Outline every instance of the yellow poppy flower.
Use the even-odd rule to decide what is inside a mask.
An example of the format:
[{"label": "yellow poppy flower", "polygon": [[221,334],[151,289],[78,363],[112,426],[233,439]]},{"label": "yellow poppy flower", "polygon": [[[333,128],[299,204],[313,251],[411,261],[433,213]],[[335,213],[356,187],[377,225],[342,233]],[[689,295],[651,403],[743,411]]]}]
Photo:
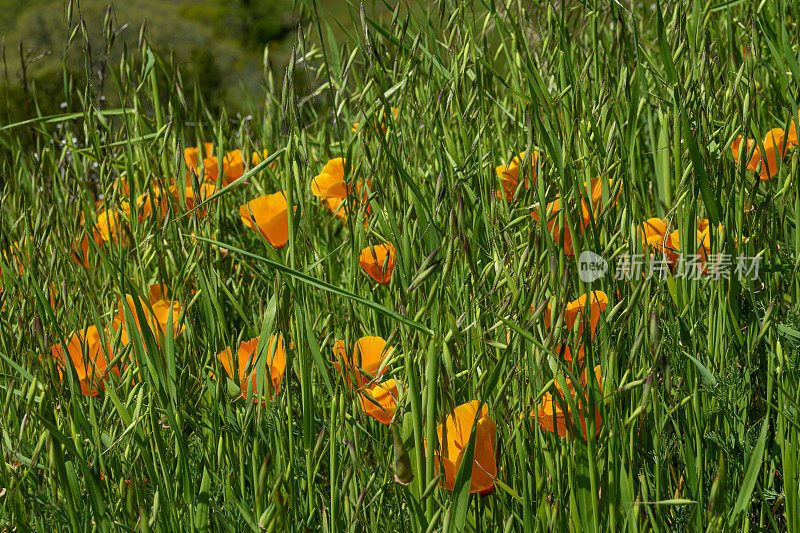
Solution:
[{"label": "yellow poppy flower", "polygon": [[[257,381],[256,372],[258,365],[256,359],[258,352],[258,337],[241,343],[237,351],[235,364],[231,349],[227,348],[217,356],[228,376],[241,386],[242,397],[246,399],[248,394],[257,395]],[[265,369],[269,376],[273,393],[279,394],[286,367],[286,356],[282,336],[270,335],[269,343],[264,356],[268,358]],[[269,394],[268,388],[264,384],[263,389]],[[238,373],[234,370],[238,366]]]},{"label": "yellow poppy flower", "polygon": [[390,282],[395,264],[395,257],[396,253],[394,245],[389,242],[384,244],[362,249],[359,258],[359,264],[369,276],[379,283],[386,284]]},{"label": "yellow poppy flower", "polygon": [[[454,490],[455,481],[467,448],[480,402],[473,400],[455,408],[437,428],[438,448],[435,452],[435,467],[437,474],[441,475],[440,468],[444,470],[440,485],[450,491]],[[470,484],[470,493],[490,494],[494,489],[494,481],[497,476],[497,469],[495,457],[496,423],[488,416],[488,406],[484,403],[477,418],[473,452],[473,461]]]},{"label": "yellow poppy flower", "polygon": [[288,241],[288,214],[286,197],[282,191],[276,193],[255,198],[239,208],[240,218],[246,226],[259,232],[275,249],[282,249]]}]

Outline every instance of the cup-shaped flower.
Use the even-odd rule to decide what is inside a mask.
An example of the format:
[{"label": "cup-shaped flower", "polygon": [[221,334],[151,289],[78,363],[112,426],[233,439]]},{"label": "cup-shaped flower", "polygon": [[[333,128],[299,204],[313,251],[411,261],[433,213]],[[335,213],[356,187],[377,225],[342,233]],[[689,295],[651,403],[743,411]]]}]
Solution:
[{"label": "cup-shaped flower", "polygon": [[778,171],[778,160],[782,160],[791,146],[797,144],[796,134],[791,128],[788,135],[782,128],[773,128],[767,133],[762,142],[763,153],[754,139],[747,139],[746,146],[742,146],[743,137],[738,135],[731,145],[731,149],[735,161],[739,166],[743,162],[739,160],[746,158],[748,154],[752,153],[745,167],[752,172],[759,172],[760,179],[764,181],[772,180]]},{"label": "cup-shaped flower", "polygon": [[392,243],[388,242],[384,244],[362,249],[359,258],[359,263],[363,270],[378,283],[385,284],[390,283],[395,263],[396,250]]},{"label": "cup-shaped flower", "polygon": [[651,251],[660,252],[664,252],[664,246],[668,238],[666,222],[659,218],[650,218],[643,223],[640,230],[643,246]]},{"label": "cup-shaped flower", "polygon": [[[520,166],[523,162],[525,158],[526,152],[522,151],[519,155],[514,157],[509,164],[502,164],[496,167],[496,173],[501,182],[503,191],[498,190],[496,194],[497,198],[505,197],[508,202],[513,201],[515,193],[519,185]],[[534,183],[537,178],[537,166],[539,155],[539,151],[534,151],[531,157],[530,165],[527,170],[523,170],[524,178],[524,187],[526,190],[529,186],[529,177]]]},{"label": "cup-shaped flower", "polygon": [[256,373],[259,367],[258,357],[263,357],[265,362],[265,372],[269,377],[269,386],[265,380],[262,385],[262,391],[270,395],[269,387],[271,386],[272,393],[279,394],[286,367],[286,357],[282,336],[272,334],[267,347],[260,355],[258,348],[259,337],[241,343],[234,358],[231,348],[227,348],[217,356],[219,360],[229,377],[241,387],[242,395],[245,400],[250,393],[255,397],[258,391],[258,381]]},{"label": "cup-shaped flower", "polygon": [[339,157],[330,160],[325,164],[320,174],[314,177],[311,184],[312,193],[316,196],[324,199],[329,198],[337,198],[341,199],[347,197],[348,191],[348,187],[344,179],[344,167],[346,162],[344,158]]},{"label": "cup-shaped flower", "polygon": [[282,249],[288,241],[288,217],[286,195],[281,191],[276,193],[257,197],[239,208],[240,218],[246,226],[259,232],[275,249]]},{"label": "cup-shaped flower", "polygon": [[170,203],[168,198],[162,191],[160,187],[154,186],[151,191],[146,191],[138,196],[136,200],[136,204],[138,211],[137,216],[139,221],[142,221],[154,214],[159,221],[163,219],[169,208]]},{"label": "cup-shaped flower", "polygon": [[473,460],[470,485],[470,493],[490,494],[494,489],[494,481],[497,476],[497,470],[495,457],[496,429],[495,422],[488,416],[488,406],[483,404],[478,414],[480,402],[474,400],[457,407],[449,414],[444,422],[437,427],[438,448],[435,452],[435,470],[441,477],[441,486],[454,491],[455,481],[469,443],[474,424],[476,424],[473,454]]},{"label": "cup-shaped flower", "polygon": [[[196,189],[191,185],[187,185],[184,189],[184,196],[186,209],[191,210],[212,196],[219,190],[217,184],[213,182],[203,182],[198,185]],[[169,189],[171,195],[176,203],[180,201],[180,196],[178,188],[172,185]],[[208,209],[204,206],[199,212],[199,217],[206,217]]]},{"label": "cup-shaped flower", "polygon": [[579,336],[582,332],[588,313],[590,326],[590,338],[594,339],[597,325],[601,316],[609,302],[608,296],[603,291],[595,290],[588,294],[583,294],[578,298],[567,304],[565,311],[565,318],[568,329],[573,329],[576,320],[580,317],[581,321],[579,327]]},{"label": "cup-shaped flower", "polygon": [[[701,261],[706,261],[707,257],[711,250],[711,230],[709,221],[706,219],[698,219],[696,227],[696,241],[695,239],[696,248],[695,252],[699,257]],[[667,242],[668,254],[673,262],[677,261],[678,254],[682,251],[681,236],[680,230],[675,230],[669,236]],[[717,229],[718,234],[722,232],[721,224]],[[682,250],[687,253],[691,253],[690,251]]]},{"label": "cup-shaped flower", "polygon": [[[592,178],[584,190],[582,194],[587,193],[591,197],[592,211],[595,218],[599,217],[604,208],[602,196],[604,180],[601,178]],[[591,215],[585,198],[581,198],[581,202],[583,225],[588,226],[591,220]],[[609,207],[615,207],[617,199],[622,190],[620,186],[615,194],[611,199]],[[615,180],[608,180],[607,186],[610,194],[613,193]]]},{"label": "cup-shaped flower", "polygon": [[[184,149],[184,160],[187,168],[191,170],[194,169],[197,174],[198,163],[201,160],[199,147],[189,147]],[[204,159],[212,156],[213,152],[213,147],[212,143],[205,142],[203,145],[204,152],[201,159]]]},{"label": "cup-shaped flower", "polygon": [[[245,174],[245,158],[242,150],[238,149],[226,153],[223,157],[222,164],[222,184],[227,185],[240,178]],[[203,159],[203,180],[218,182],[219,176],[219,162],[218,157],[214,156]],[[252,165],[256,165],[267,157],[267,150],[260,152],[254,152],[250,159]]]},{"label": "cup-shaped flower", "polygon": [[328,210],[343,222],[346,222],[347,216],[347,208],[345,204],[344,198],[339,198],[332,197],[328,198],[322,198],[321,201],[328,209]]},{"label": "cup-shaped flower", "polygon": [[97,213],[97,221],[93,228],[93,236],[96,243],[101,246],[106,243],[113,242],[118,244],[124,242],[124,238],[123,231],[124,221],[119,211],[115,209],[107,208],[109,209],[103,209]]},{"label": "cup-shaped flower", "polygon": [[[574,253],[571,233],[568,226],[564,225],[563,230],[561,227],[560,202],[560,198],[558,198],[547,204],[545,210],[545,218],[548,230],[556,244],[563,246],[565,255],[573,257]],[[539,221],[539,210],[535,210],[532,215],[535,221]]]},{"label": "cup-shaped flower", "polygon": [[399,397],[399,392],[394,378],[375,385],[371,388],[366,388],[358,394],[363,413],[375,419],[382,424],[389,425],[394,415]]},{"label": "cup-shaped flower", "polygon": [[83,235],[82,237],[79,237],[74,240],[72,248],[70,251],[70,257],[72,262],[85,268],[90,268],[89,255],[89,245],[87,236]]},{"label": "cup-shaped flower", "polygon": [[390,355],[392,350],[383,338],[378,336],[366,336],[358,339],[351,353],[346,347],[344,341],[339,340],[333,345],[334,364],[350,386],[354,383],[359,389],[373,384],[384,372],[383,364]]},{"label": "cup-shaped flower", "polygon": [[[159,344],[166,335],[170,314],[172,318],[173,337],[180,335],[184,329],[179,320],[182,308],[179,302],[169,300],[162,285],[154,284],[148,288],[148,302],[140,298],[139,302],[147,325],[155,339]],[[125,295],[125,301],[120,303],[112,324],[115,330],[120,331],[120,340],[123,345],[127,345],[130,341],[130,336],[126,326],[124,304],[128,308],[137,328],[141,333],[142,327],[136,307],[135,296]]]},{"label": "cup-shaped flower", "polygon": [[120,376],[119,369],[115,366],[109,369],[107,364],[113,359],[110,349],[104,349],[98,330],[95,326],[89,326],[85,330],[73,333],[66,342],[66,354],[63,344],[57,344],[51,348],[51,353],[58,366],[60,381],[65,382],[64,372],[68,365],[66,357],[67,355],[79,381],[82,394],[88,396],[97,396],[105,386],[105,381],[111,371],[118,377]]},{"label": "cup-shaped flower", "polygon": [[[562,437],[574,438],[574,420],[571,409],[561,388],[556,380],[556,386],[558,397],[554,398],[552,391],[545,393],[538,408],[530,413],[530,416],[536,418],[543,431],[556,433]],[[564,378],[573,404],[577,407],[580,422],[584,436],[586,436],[586,426],[584,413],[588,408],[588,397],[577,393],[576,388],[569,378]],[[595,423],[596,431],[599,435],[602,422],[599,410],[595,405]],[[581,387],[585,394],[587,390],[587,373],[584,369],[581,379]],[[595,366],[594,371],[598,386],[601,387],[601,366]]]},{"label": "cup-shaped flower", "polygon": [[[586,183],[583,194],[591,195],[592,211],[590,212],[586,199],[581,197],[581,217],[573,217],[572,222],[574,229],[579,229],[582,235],[584,230],[591,222],[592,214],[596,220],[604,208],[602,202],[603,180],[599,178],[594,178]],[[565,255],[574,256],[573,241],[569,227],[565,223],[562,230],[560,210],[561,199],[558,195],[552,202],[548,203],[545,209],[545,219],[547,223],[548,230],[556,244],[563,246]],[[534,220],[538,221],[540,217],[540,209],[535,209],[532,214]],[[610,207],[616,206],[617,196],[622,189],[618,189],[617,195],[612,198]],[[609,190],[613,189],[614,181],[609,179],[608,185]]]},{"label": "cup-shaped flower", "polygon": [[[590,330],[590,340],[594,339],[598,323],[609,301],[608,296],[603,291],[595,290],[588,295],[584,294],[567,304],[564,313],[566,328],[571,331],[575,326],[575,322],[579,320],[577,338],[582,339],[584,327],[588,320]],[[551,325],[552,308],[549,302],[545,311],[545,328],[549,329]],[[572,362],[572,352],[569,347],[565,345],[563,357],[566,362]],[[584,357],[584,347],[581,343],[578,353],[578,361],[582,361]],[[556,348],[557,353],[563,351],[560,344]]]},{"label": "cup-shaped flower", "polygon": [[787,133],[786,142],[790,145],[800,145],[800,112],[799,110],[797,118],[790,121],[790,125],[789,130]]}]

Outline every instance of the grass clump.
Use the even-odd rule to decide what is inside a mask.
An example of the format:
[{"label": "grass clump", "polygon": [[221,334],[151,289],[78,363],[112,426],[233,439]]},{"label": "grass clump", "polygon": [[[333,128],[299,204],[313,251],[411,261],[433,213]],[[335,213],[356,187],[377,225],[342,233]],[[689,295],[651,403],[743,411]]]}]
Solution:
[{"label": "grass clump", "polygon": [[[104,85],[66,86],[64,113],[43,114],[31,93],[29,118],[0,126],[0,268],[0,385],[4,393],[0,505],[9,529],[232,530],[785,530],[800,530],[798,450],[798,259],[800,252],[797,128],[798,8],[791,3],[635,5],[441,1],[428,6],[350,7],[349,18],[327,19],[309,2],[282,80],[265,76],[264,107],[245,115],[209,110],[201,91],[187,91],[179,69],[142,40],[108,69]],[[585,277],[586,250],[609,263],[596,279]],[[760,270],[740,270],[739,259],[756,257]]]}]

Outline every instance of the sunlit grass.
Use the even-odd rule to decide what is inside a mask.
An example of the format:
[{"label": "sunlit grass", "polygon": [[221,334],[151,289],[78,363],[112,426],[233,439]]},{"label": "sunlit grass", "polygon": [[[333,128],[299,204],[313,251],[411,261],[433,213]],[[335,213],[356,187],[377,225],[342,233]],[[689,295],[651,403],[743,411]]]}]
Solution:
[{"label": "sunlit grass", "polygon": [[[265,109],[246,116],[211,113],[174,63],[143,44],[109,69],[104,87],[122,107],[107,109],[97,86],[65,88],[65,113],[0,126],[0,306],[0,386],[3,392],[0,504],[9,529],[432,531],[800,530],[799,403],[800,194],[798,190],[798,6],[770,0],[757,4],[681,4],[669,7],[445,1],[387,12],[352,6],[350,18],[332,20],[309,1],[283,80],[265,74]],[[716,276],[720,257],[761,257],[759,276]],[[607,274],[590,282],[578,274],[580,253],[591,250],[609,262]],[[616,269],[631,254],[640,254],[644,269],[660,263],[662,276],[622,275]],[[682,276],[680,253],[700,256],[698,276]]]}]

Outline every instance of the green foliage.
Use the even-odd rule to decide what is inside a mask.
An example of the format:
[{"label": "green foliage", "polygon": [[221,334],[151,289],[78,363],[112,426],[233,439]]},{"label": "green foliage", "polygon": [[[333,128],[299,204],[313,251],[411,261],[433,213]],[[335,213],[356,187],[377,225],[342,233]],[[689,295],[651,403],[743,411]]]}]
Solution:
[{"label": "green foliage", "polygon": [[[795,531],[800,529],[800,365],[800,277],[800,149],[793,147],[769,183],[735,162],[729,147],[738,134],[755,139],[797,117],[798,5],[775,0],[757,3],[648,5],[460,1],[446,0],[421,7],[338,4],[332,17],[315,0],[297,6],[305,22],[280,78],[265,71],[257,44],[273,29],[268,3],[172,3],[140,0],[117,6],[107,27],[102,3],[81,2],[87,33],[57,4],[37,5],[16,17],[15,28],[51,28],[24,38],[56,52],[28,64],[28,93],[8,82],[9,118],[0,130],[0,333],[0,447],[0,508],[10,530],[126,530],[523,531]],[[614,271],[591,283],[579,278],[576,255],[590,249],[615,263],[624,254],[641,252],[640,224],[658,215],[690,250],[698,218],[718,218],[724,231],[712,231],[710,251],[763,257],[760,279],[615,278]],[[455,475],[454,492],[440,486],[437,427],[455,406],[473,400],[485,402],[496,427],[497,478],[491,495],[470,494],[470,460]],[[138,196],[185,181],[184,148],[213,141],[215,153],[268,151],[271,155],[193,211],[172,203],[162,217],[137,215]],[[396,419],[390,428],[364,415],[360,398],[331,363],[334,342],[379,334],[394,348],[384,376],[402,383]],[[284,337],[288,363],[280,392],[262,402],[245,401],[216,356],[228,347],[276,333]],[[120,370],[96,397],[83,396],[75,367],[57,368],[51,350],[90,324],[98,327]],[[334,157],[346,157],[349,176],[369,182],[366,207],[351,193],[346,221],[339,220],[311,193],[310,180]],[[276,190],[286,194],[290,237],[279,251],[242,223],[238,206]],[[574,433],[566,438],[547,431],[531,416],[546,393],[555,394],[597,364],[603,372],[600,385],[588,378],[575,398],[559,399]],[[563,305],[591,290],[603,290],[610,298],[594,337],[564,324]],[[145,319],[148,285],[163,283],[182,310],[158,342]],[[376,285],[358,266],[362,248],[390,240],[398,251],[392,282]],[[537,175],[506,200],[495,168],[525,150],[523,170],[535,149],[541,153]],[[95,244],[96,201],[108,209],[125,207],[121,243]],[[570,228],[576,256],[565,254],[563,234],[532,214],[558,197],[557,225]],[[585,348],[585,362],[566,363],[560,355],[564,345]],[[90,266],[75,265],[73,247],[87,236]],[[593,204],[583,184],[600,179],[602,208]],[[144,20],[147,39],[115,21]],[[462,449],[466,458],[478,454],[477,430]],[[118,314],[126,293],[146,302]],[[132,339],[124,346],[115,319],[124,323]],[[257,60],[241,60],[241,42]]]}]

